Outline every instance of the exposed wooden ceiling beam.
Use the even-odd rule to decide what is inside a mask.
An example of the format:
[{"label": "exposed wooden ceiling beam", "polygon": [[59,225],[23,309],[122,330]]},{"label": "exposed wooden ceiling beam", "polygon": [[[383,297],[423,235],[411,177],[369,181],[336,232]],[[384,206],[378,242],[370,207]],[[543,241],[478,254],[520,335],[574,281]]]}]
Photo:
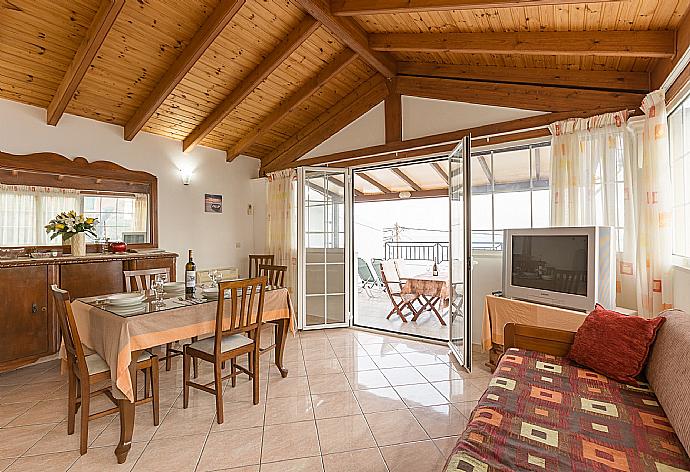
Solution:
[{"label": "exposed wooden ceiling beam", "polygon": [[645,72],[591,71],[537,68],[499,67],[491,66],[457,65],[426,63],[400,62],[398,66],[400,75],[475,80],[493,82],[564,86],[576,88],[583,88],[624,91],[637,91],[641,92],[650,90],[650,74]]},{"label": "exposed wooden ceiling beam", "polygon": [[234,146],[227,151],[227,162],[233,160],[261,138],[268,130],[298,107],[334,76],[338,74],[354,60],[358,56],[352,50],[347,49],[342,52],[330,63],[325,66],[317,75],[313,77],[283,102],[274,110],[257,126],[253,127],[251,131],[237,142]]},{"label": "exposed wooden ceiling beam", "polygon": [[385,138],[386,142],[392,142],[402,140],[402,98],[400,94],[395,92],[395,81],[398,79],[394,79],[389,84],[389,93],[384,102],[385,118]]},{"label": "exposed wooden ceiling beam", "polygon": [[[331,9],[334,15],[343,16],[351,16],[381,14],[408,13],[435,11],[505,8],[530,7],[544,5],[561,5],[582,3],[582,0],[379,0],[375,1],[369,0],[332,0]],[[598,4],[620,0],[597,0]]]},{"label": "exposed wooden ceiling beam", "polygon": [[172,65],[158,82],[154,88],[125,125],[124,130],[124,140],[131,141],[155,112],[172,92],[179,83],[229,23],[244,4],[246,0],[222,0],[210,15]]},{"label": "exposed wooden ceiling beam", "polygon": [[391,168],[390,170],[405,182],[415,191],[421,191],[422,189],[412,178],[408,176],[405,172],[398,168]]},{"label": "exposed wooden ceiling beam", "polygon": [[[365,202],[386,201],[402,200],[399,192],[386,192],[388,193],[372,194],[365,194],[355,197],[355,203]],[[448,197],[448,188],[447,188],[416,191],[410,192],[410,196],[404,199],[434,198],[443,197]],[[357,174],[361,176],[361,173]]]},{"label": "exposed wooden ceiling beam", "polygon": [[588,55],[622,57],[643,57],[672,58],[676,52],[674,31],[599,31],[569,32],[518,32],[480,33],[382,33],[369,35],[369,46],[376,51],[415,52],[445,52],[495,54],[552,55]]},{"label": "exposed wooden ceiling beam", "polygon": [[117,18],[126,0],[103,0],[88,30],[56,91],[47,109],[47,124],[56,126],[96,55]]},{"label": "exposed wooden ceiling beam", "polygon": [[319,22],[307,16],[256,68],[252,70],[221,104],[216,107],[211,114],[186,137],[183,142],[183,151],[189,151],[197,145],[219,124],[284,61],[320,26]]},{"label": "exposed wooden ceiling beam", "polygon": [[[365,159],[369,159],[369,163],[390,161],[405,157],[408,152],[412,154],[406,157],[416,157],[426,154],[432,146],[437,147],[438,152],[451,152],[459,140],[471,134],[473,138],[473,146],[480,145],[482,141],[488,141],[489,136],[500,138],[504,134],[542,128],[554,122],[574,118],[583,118],[606,112],[619,111],[621,108],[598,108],[594,110],[581,110],[566,112],[545,114],[485,125],[396,142],[372,146],[349,151],[343,151],[301,160],[299,165],[319,165],[330,164],[340,167],[349,165],[353,162],[361,163]],[[280,166],[280,168],[296,167],[294,165]]]},{"label": "exposed wooden ceiling beam", "polygon": [[381,75],[376,74],[352,92],[311,122],[304,128],[284,142],[263,160],[262,171],[269,172],[290,166],[302,156],[364,114],[383,100],[388,93],[385,79]]},{"label": "exposed wooden ceiling beam", "polygon": [[384,193],[392,193],[392,191],[384,185],[382,184],[372,177],[364,172],[357,172],[356,175],[374,186]]},{"label": "exposed wooden ceiling beam", "polygon": [[[651,71],[651,90],[657,90],[661,87],[690,47],[690,10],[688,8],[676,31],[675,42],[677,54],[671,58],[658,61]],[[677,90],[681,89],[683,85],[677,85],[673,88]],[[673,97],[667,96],[667,101]]]},{"label": "exposed wooden ceiling beam", "polygon": [[392,56],[386,53],[378,52],[371,49],[368,43],[368,37],[366,32],[357,22],[350,18],[336,17],[331,12],[328,0],[296,0],[296,3],[301,6],[304,10],[323,24],[329,30],[342,42],[361,56],[364,61],[387,78],[391,78],[395,76],[397,72],[397,68],[396,63]]},{"label": "exposed wooden ceiling beam", "polygon": [[529,85],[496,83],[436,78],[403,76],[396,79],[397,92],[404,95],[436,99],[540,111],[558,112],[577,109],[595,109],[599,107],[632,107],[637,108],[645,95],[637,93],[566,88]]},{"label": "exposed wooden ceiling beam", "polygon": [[431,164],[433,168],[440,177],[444,180],[447,185],[449,181],[449,180],[447,172],[443,169],[439,163],[435,162]]}]

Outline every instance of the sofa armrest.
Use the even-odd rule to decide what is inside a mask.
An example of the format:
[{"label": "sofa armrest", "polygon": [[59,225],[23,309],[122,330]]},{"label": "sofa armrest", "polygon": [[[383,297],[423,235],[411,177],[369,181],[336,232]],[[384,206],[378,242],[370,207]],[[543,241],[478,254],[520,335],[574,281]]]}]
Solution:
[{"label": "sofa armrest", "polygon": [[575,332],[511,323],[507,323],[504,328],[504,352],[510,348],[515,348],[539,352],[562,357],[567,355],[574,340],[575,336]]}]

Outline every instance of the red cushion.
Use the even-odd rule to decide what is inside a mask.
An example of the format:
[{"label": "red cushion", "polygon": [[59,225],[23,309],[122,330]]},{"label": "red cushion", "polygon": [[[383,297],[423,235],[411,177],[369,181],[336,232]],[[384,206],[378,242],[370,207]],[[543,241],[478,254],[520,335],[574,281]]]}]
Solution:
[{"label": "red cushion", "polygon": [[568,356],[572,360],[595,371],[615,380],[632,385],[639,385],[635,379],[643,369],[658,329],[665,320],[664,316],[648,320],[637,316],[628,316],[608,310],[598,304],[593,312],[589,314],[575,335],[575,339]]}]

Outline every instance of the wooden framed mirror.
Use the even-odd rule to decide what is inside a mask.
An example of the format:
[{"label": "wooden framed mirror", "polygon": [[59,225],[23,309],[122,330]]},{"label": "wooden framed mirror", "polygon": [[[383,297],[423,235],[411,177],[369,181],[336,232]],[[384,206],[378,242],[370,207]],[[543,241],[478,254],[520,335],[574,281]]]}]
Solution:
[{"label": "wooden framed mirror", "polygon": [[[100,218],[96,230],[100,240],[123,241],[133,248],[158,248],[157,185],[157,177],[146,172],[130,170],[109,161],[88,161],[82,157],[71,159],[55,153],[40,153],[17,155],[0,152],[0,247],[50,249],[62,244],[58,238],[52,241],[47,236],[44,227],[54,216],[63,211],[73,210],[86,216]],[[95,251],[96,241],[90,236],[87,240],[90,251]]]}]

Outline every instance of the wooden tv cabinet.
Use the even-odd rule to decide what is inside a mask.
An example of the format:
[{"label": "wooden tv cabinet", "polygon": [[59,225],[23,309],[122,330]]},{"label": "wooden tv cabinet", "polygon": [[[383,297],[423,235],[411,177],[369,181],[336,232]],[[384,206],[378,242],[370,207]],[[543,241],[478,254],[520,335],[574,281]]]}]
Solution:
[{"label": "wooden tv cabinet", "polygon": [[10,370],[56,353],[60,345],[60,335],[56,312],[50,292],[50,285],[57,284],[70,292],[72,298],[93,296],[124,291],[123,270],[158,268],[169,268],[174,281],[177,254],[165,252],[149,253],[101,254],[90,254],[84,257],[67,256],[43,259],[24,258],[0,261],[0,372]]}]

